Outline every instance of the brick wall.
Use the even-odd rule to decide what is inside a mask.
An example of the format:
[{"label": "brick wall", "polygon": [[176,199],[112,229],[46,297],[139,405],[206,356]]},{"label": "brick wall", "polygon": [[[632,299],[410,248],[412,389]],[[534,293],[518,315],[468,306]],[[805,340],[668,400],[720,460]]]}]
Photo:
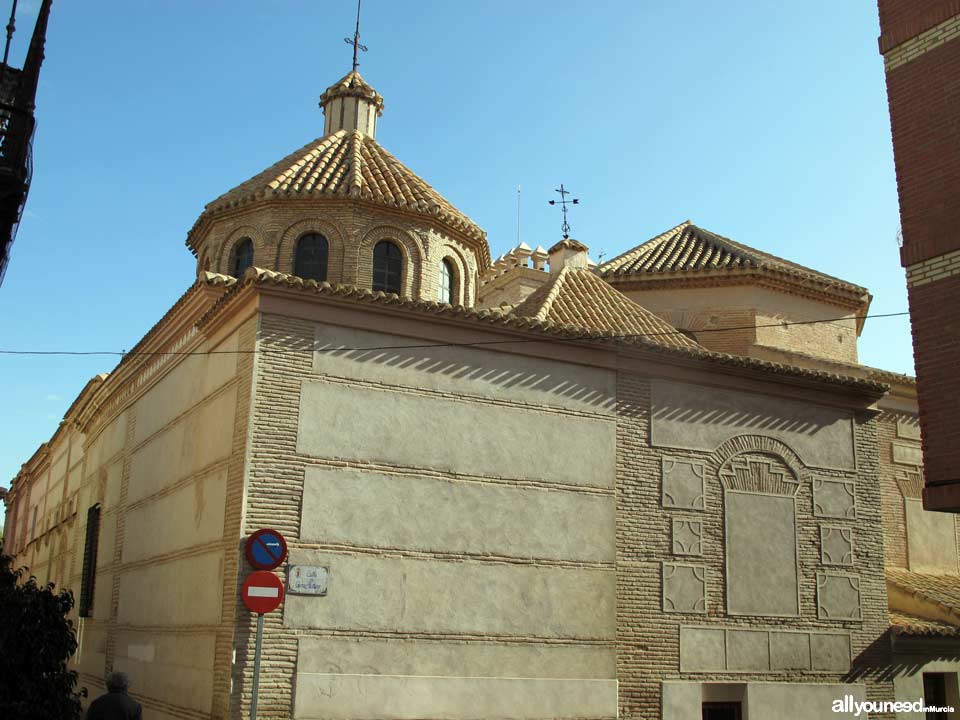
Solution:
[{"label": "brick wall", "polygon": [[920,419],[924,432],[924,465],[928,484],[957,479],[960,466],[960,374],[956,371],[960,359],[960,316],[957,309],[960,305],[960,275],[914,287],[909,290],[912,315],[912,329],[916,358]]},{"label": "brick wall", "polygon": [[[543,569],[544,577],[554,571],[558,563],[535,557],[497,557],[454,549],[435,552],[401,546],[377,547],[361,541],[346,543],[305,538],[304,492],[306,474],[315,469],[376,471],[400,479],[426,478],[462,481],[485,487],[514,486],[510,478],[420,467],[406,467],[390,461],[359,461],[333,456],[316,457],[297,445],[301,426],[301,395],[307,380],[346,384],[357,391],[392,391],[438,400],[457,398],[459,402],[495,405],[506,413],[520,406],[506,386],[502,397],[473,398],[467,385],[462,392],[409,386],[396,378],[375,382],[363,378],[328,376],[314,365],[315,322],[272,314],[260,315],[259,348],[266,351],[258,354],[251,424],[251,445],[242,533],[246,535],[260,527],[273,527],[285,535],[292,555],[321,551],[335,557],[364,559],[381,558],[399,562],[413,558],[439,564],[472,563],[495,566],[506,572],[531,566]],[[612,637],[583,640],[544,626],[546,639],[523,631],[460,630],[452,620],[449,629],[413,629],[409,625],[384,629],[358,621],[340,625],[331,620],[306,627],[290,620],[290,598],[284,610],[265,616],[264,648],[257,716],[264,718],[290,718],[294,707],[294,686],[298,669],[299,645],[331,638],[347,638],[364,645],[384,640],[399,646],[421,642],[447,642],[470,647],[585,645],[614,654]],[[236,661],[233,667],[230,718],[246,718],[249,712],[255,627],[255,619],[241,607],[237,611]],[[453,614],[449,606],[456,597],[457,589],[437,587],[428,592],[436,597],[437,619],[446,622]],[[562,561],[565,568],[584,568],[613,577],[613,562],[589,563]],[[538,413],[576,415],[574,411],[538,406]],[[477,427],[475,441],[479,447],[490,444],[483,427]],[[487,523],[486,519],[465,514],[464,525]],[[416,595],[415,587],[395,589],[399,598]],[[372,594],[392,594],[394,589],[377,586]],[[340,672],[337,658],[330,659],[330,672]],[[612,488],[593,492],[612,499]],[[612,543],[613,527],[600,528]],[[602,416],[613,434],[613,421],[609,414]],[[470,455],[451,448],[450,458]],[[396,433],[416,432],[416,428],[398,427]],[[535,438],[531,440],[531,453],[539,452]],[[372,415],[366,421],[374,424],[384,420]],[[250,571],[244,563],[239,582]],[[331,570],[331,596],[333,589],[335,570]],[[283,578],[285,565],[275,571]],[[374,584],[381,577],[368,578]]]},{"label": "brick wall", "polygon": [[[893,686],[883,674],[887,656],[884,635],[888,626],[878,465],[877,423],[869,413],[855,419],[858,466],[856,477],[855,566],[849,569],[860,576],[863,621],[830,621],[819,619],[816,604],[816,573],[822,569],[816,519],[811,516],[812,498],[810,484],[802,484],[796,499],[801,616],[797,618],[764,618],[727,615],[725,598],[723,492],[719,479],[708,471],[706,486],[706,510],[702,515],[704,544],[703,555],[695,560],[707,566],[707,614],[668,613],[661,611],[661,561],[679,560],[670,553],[671,517],[679,514],[663,509],[660,496],[661,450],[650,445],[651,382],[640,376],[621,374],[618,383],[617,528],[617,609],[618,675],[622,718],[650,720],[660,719],[660,687],[663,680],[726,682],[799,682],[820,683],[865,682],[869,700],[893,700]],[[679,632],[682,624],[726,628],[849,631],[854,665],[849,674],[817,672],[711,673],[681,673]],[[709,468],[710,454],[670,449],[669,455],[705,461]],[[817,468],[817,476],[850,476]]]},{"label": "brick wall", "polygon": [[291,201],[251,207],[231,213],[215,221],[199,243],[198,271],[204,269],[209,259],[209,270],[230,275],[233,249],[242,238],[250,238],[254,244],[254,266],[293,274],[295,248],[298,240],[306,233],[320,233],[329,241],[327,281],[369,287],[372,283],[372,247],[381,239],[391,239],[404,253],[403,295],[418,299],[437,300],[441,260],[448,259],[454,267],[457,302],[469,306],[476,302],[476,282],[481,264],[479,252],[472,243],[441,226],[419,216],[363,206],[347,201],[316,201],[306,207],[304,201]]},{"label": "brick wall", "polygon": [[879,0],[881,30],[880,50],[884,57],[903,235],[901,261],[907,272],[921,421],[924,431],[924,455],[928,486],[943,486],[924,498],[928,508],[960,510],[960,411],[956,366],[960,360],[960,333],[952,309],[960,306],[960,224],[960,154],[960,0]]}]

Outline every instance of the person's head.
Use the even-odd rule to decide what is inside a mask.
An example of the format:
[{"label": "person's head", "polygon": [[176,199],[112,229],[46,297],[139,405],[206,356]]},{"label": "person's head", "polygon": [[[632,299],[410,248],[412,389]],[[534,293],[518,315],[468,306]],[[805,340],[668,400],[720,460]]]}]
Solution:
[{"label": "person's head", "polygon": [[126,693],[128,689],[129,683],[128,676],[122,672],[111,672],[106,677],[105,682],[107,689],[110,693]]}]

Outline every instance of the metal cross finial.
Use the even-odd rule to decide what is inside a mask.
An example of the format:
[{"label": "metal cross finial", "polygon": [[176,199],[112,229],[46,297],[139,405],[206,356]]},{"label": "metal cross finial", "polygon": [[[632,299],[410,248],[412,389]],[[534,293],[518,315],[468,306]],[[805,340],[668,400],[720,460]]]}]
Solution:
[{"label": "metal cross finial", "polygon": [[563,217],[562,230],[564,240],[569,238],[570,225],[567,220],[567,205],[575,205],[579,204],[579,199],[566,200],[566,196],[572,193],[564,188],[562,183],[559,189],[554,190],[561,195],[561,201],[551,200],[547,202],[551,205],[561,204]]},{"label": "metal cross finial", "polygon": [[361,0],[358,1],[356,27],[353,38],[344,38],[345,43],[353,46],[353,63],[352,67],[353,71],[356,71],[359,65],[358,60],[358,51],[367,52],[368,48],[364,45],[360,43],[360,10]]}]

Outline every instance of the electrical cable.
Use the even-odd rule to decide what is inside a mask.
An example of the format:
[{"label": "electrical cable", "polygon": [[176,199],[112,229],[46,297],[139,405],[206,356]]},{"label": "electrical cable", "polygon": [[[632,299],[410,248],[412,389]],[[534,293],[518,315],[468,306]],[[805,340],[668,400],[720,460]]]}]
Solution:
[{"label": "electrical cable", "polygon": [[[459,343],[442,343],[357,347],[313,348],[314,352],[360,352],[386,350],[423,349],[446,347],[462,347],[556,341],[571,342],[594,339],[621,340],[677,335],[688,337],[687,333],[726,332],[739,330],[806,325],[873,318],[883,318],[905,316],[910,312],[900,312],[804,321],[798,321],[716,328],[706,328],[693,331],[679,330],[647,333],[612,335],[585,332],[582,336],[551,337],[482,341]],[[272,354],[303,351],[281,348],[273,349],[190,351],[139,351],[135,352],[113,351],[24,350],[0,349],[0,355],[23,356],[177,356],[231,354]]]}]

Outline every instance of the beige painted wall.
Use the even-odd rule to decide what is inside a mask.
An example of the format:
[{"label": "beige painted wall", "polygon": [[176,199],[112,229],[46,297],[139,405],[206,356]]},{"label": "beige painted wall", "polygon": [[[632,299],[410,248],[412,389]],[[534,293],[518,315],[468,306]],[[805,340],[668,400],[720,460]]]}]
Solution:
[{"label": "beige painted wall", "polygon": [[[616,715],[614,525],[612,486],[614,468],[613,373],[576,365],[472,348],[403,348],[380,351],[322,352],[327,349],[430,344],[418,338],[357,331],[267,315],[261,322],[262,347],[312,347],[311,355],[263,353],[259,369],[248,515],[250,524],[295,513],[296,523],[285,532],[291,547],[289,563],[320,565],[330,570],[326,597],[288,594],[283,607],[284,636],[276,636],[268,652],[297,654],[296,673],[271,668],[269,701],[301,718],[352,717],[440,718],[481,717],[612,717]],[[247,687],[249,667],[234,685]]]},{"label": "beige painted wall", "polygon": [[144,705],[146,718],[211,713],[214,694],[214,644],[222,610],[227,462],[230,458],[238,399],[236,378],[238,337],[235,333],[219,346],[201,344],[200,348],[228,352],[180,358],[174,356],[151,359],[131,381],[133,393],[121,404],[103,403],[86,436],[67,426],[52,442],[49,467],[27,481],[34,505],[42,503],[38,527],[35,540],[22,550],[22,556],[41,563],[41,578],[53,577],[79,600],[88,508],[101,506],[92,612],[89,617],[78,618],[76,607],[71,616],[77,628],[79,647],[73,663],[93,698],[101,691],[104,672],[110,668],[130,673],[133,692]]},{"label": "beige painted wall", "polygon": [[651,443],[656,446],[711,451],[734,436],[751,434],[777,438],[792,448],[807,466],[847,470],[856,468],[852,413],[843,410],[755,394],[707,388],[690,384],[657,381],[652,384],[652,408]]},{"label": "beige painted wall", "polygon": [[664,681],[662,685],[662,720],[689,720],[701,717],[702,702],[737,700],[742,703],[743,720],[824,720],[831,718],[850,720],[857,716],[853,713],[832,711],[832,702],[849,694],[856,701],[863,702],[866,698],[865,687],[861,684],[806,684],[775,682],[711,683]]},{"label": "beige painted wall", "polygon": [[[923,688],[923,673],[943,673],[948,675],[951,681],[947,681],[947,702],[954,707],[954,712],[947,715],[950,720],[960,719],[960,697],[957,693],[958,681],[960,677],[960,660],[952,659],[943,659],[929,660],[912,656],[894,658],[901,661],[900,666],[908,669],[894,679],[895,699],[912,703],[924,697]],[[896,712],[896,720],[925,720],[925,712]]]},{"label": "beige painted wall", "polygon": [[[350,461],[375,462],[475,475],[521,478],[546,482],[608,488],[612,486],[615,442],[612,423],[601,419],[544,412],[502,404],[485,404],[465,400],[306,380],[302,388],[298,452],[314,457],[339,458]],[[536,439],[564,437],[564,452],[539,452]],[[403,428],[416,429],[404,434]]]}]

